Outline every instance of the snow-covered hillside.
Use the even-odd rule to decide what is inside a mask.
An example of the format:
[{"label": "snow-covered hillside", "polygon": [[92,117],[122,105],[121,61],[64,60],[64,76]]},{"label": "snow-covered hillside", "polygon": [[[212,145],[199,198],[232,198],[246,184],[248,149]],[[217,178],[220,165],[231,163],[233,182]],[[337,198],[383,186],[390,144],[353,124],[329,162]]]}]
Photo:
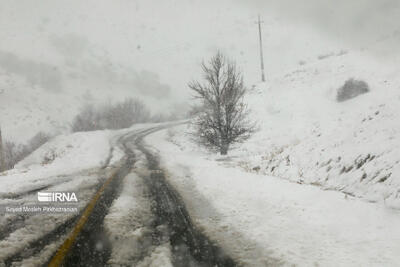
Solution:
[{"label": "snow-covered hillside", "polygon": [[[337,190],[373,201],[385,201],[388,205],[400,207],[400,119],[398,115],[400,104],[400,80],[398,75],[400,69],[378,63],[367,57],[367,53],[357,52],[334,55],[324,59],[317,59],[311,63],[300,67],[266,84],[258,86],[248,99],[249,105],[253,110],[254,118],[260,123],[260,131],[252,138],[250,142],[232,153],[235,163],[250,171],[258,172],[284,178],[301,183],[308,183],[321,186],[325,189]],[[368,93],[340,103],[335,100],[337,89],[351,77],[366,81],[372,90]]]},{"label": "snow-covered hillside", "polygon": [[[137,72],[129,66],[112,63],[105,55],[97,55],[93,47],[90,52],[84,51],[85,55],[78,58],[64,58],[55,52],[50,53],[53,57],[42,60],[36,54],[29,57],[17,56],[17,53],[0,51],[0,123],[5,139],[20,143],[24,142],[40,131],[48,132],[52,134],[68,133],[73,118],[85,103],[97,105],[119,101],[129,97],[141,99],[152,111],[157,112],[161,109],[165,109],[171,104],[164,101],[155,105],[149,104],[169,94],[169,86],[160,82],[157,75],[151,72]],[[69,39],[63,40],[68,43]]]},{"label": "snow-covered hillside", "polygon": [[16,194],[45,186],[59,182],[65,182],[67,174],[68,175],[107,165],[109,160],[114,156],[117,160],[121,158],[123,154],[117,151],[113,152],[111,149],[111,139],[115,133],[108,131],[98,131],[87,133],[76,133],[68,135],[60,135],[49,142],[43,145],[26,158],[16,165],[14,169],[4,172],[0,174],[0,195]]},{"label": "snow-covered hillside", "polygon": [[[264,84],[259,84],[252,89],[246,100],[252,112],[252,117],[258,124],[259,130],[247,143],[235,147],[223,162],[227,165],[235,167],[239,166],[247,171],[284,178],[294,182],[312,184],[328,190],[339,190],[351,196],[362,197],[369,201],[384,201],[388,206],[400,208],[400,117],[398,116],[400,104],[400,68],[381,63],[371,57],[369,51],[334,51],[325,56],[317,56],[282,75],[272,78]],[[371,92],[343,102],[336,102],[336,91],[349,77],[365,81],[370,85]],[[175,142],[195,150],[197,149],[182,132],[174,138]]]},{"label": "snow-covered hillside", "polygon": [[[134,64],[124,63],[110,57],[101,46],[90,42],[81,35],[77,34],[54,35],[50,34],[44,35],[33,30],[31,37],[36,35],[40,40],[40,49],[25,50],[24,47],[14,46],[0,46],[0,124],[4,138],[22,144],[41,130],[53,134],[68,133],[72,119],[85,104],[91,104],[96,105],[120,101],[126,98],[137,98],[144,102],[150,110],[156,113],[161,110],[165,111],[172,106],[177,110],[177,106],[166,100],[170,97],[170,85],[160,81],[158,74],[150,71],[135,69]],[[45,56],[41,51],[46,51]]]},{"label": "snow-covered hillside", "polygon": [[79,105],[83,103],[80,98],[66,93],[62,95],[52,92],[44,90],[40,87],[27,83],[21,76],[7,72],[0,68],[0,121],[4,138],[18,143],[22,143],[31,138],[39,131],[47,132],[53,134],[65,133],[69,131],[69,124],[74,114],[78,113]]}]

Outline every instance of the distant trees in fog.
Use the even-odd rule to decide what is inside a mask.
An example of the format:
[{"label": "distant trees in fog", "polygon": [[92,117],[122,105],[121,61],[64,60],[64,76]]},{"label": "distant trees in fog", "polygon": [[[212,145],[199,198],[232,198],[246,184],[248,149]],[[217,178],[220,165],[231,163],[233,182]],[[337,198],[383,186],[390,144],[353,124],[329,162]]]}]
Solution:
[{"label": "distant trees in fog", "polygon": [[97,130],[101,129],[100,124],[100,117],[97,111],[96,112],[93,106],[94,105],[87,104],[87,105],[83,107],[81,111],[74,119],[72,124],[71,129],[73,132],[86,131],[90,131]]},{"label": "distant trees in fog", "polygon": [[140,100],[132,98],[128,98],[123,101],[113,104],[107,104],[97,107],[89,104],[83,107],[81,111],[74,119],[71,126],[72,132],[85,131],[89,131],[107,129],[118,129],[127,128],[137,123],[154,122],[158,122],[170,120],[174,120],[175,116],[162,114],[151,115],[149,108]]},{"label": "distant trees in fog", "polygon": [[148,122],[150,118],[150,112],[143,102],[136,99],[128,98],[121,102],[117,103],[114,105],[108,105],[103,108],[100,115],[105,129],[116,129],[127,128],[131,126],[136,123]]},{"label": "distant trees in fog", "polygon": [[255,129],[255,125],[248,118],[248,111],[243,99],[247,91],[243,83],[243,79],[241,71],[237,68],[236,63],[228,59],[219,52],[213,56],[207,64],[203,62],[202,67],[204,78],[204,82],[195,81],[189,82],[189,88],[195,93],[195,97],[200,103],[193,112],[195,115],[194,124],[196,128],[196,132],[197,140],[202,144],[208,147],[218,149],[222,155],[227,154],[231,144],[244,141],[249,138]]}]

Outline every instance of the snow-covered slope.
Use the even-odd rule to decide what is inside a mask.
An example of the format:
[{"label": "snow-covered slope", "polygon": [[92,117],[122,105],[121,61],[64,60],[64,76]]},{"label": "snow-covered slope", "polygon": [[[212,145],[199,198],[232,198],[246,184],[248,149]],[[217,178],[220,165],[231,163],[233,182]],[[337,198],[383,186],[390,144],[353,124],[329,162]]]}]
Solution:
[{"label": "snow-covered slope", "polygon": [[0,68],[0,121],[4,138],[19,143],[21,143],[34,136],[37,132],[42,131],[54,134],[69,132],[69,123],[73,115],[77,113],[78,109],[82,102],[79,98],[69,94],[66,92],[61,95],[56,93],[44,90],[40,87],[27,83],[21,76],[7,72]]},{"label": "snow-covered slope", "polygon": [[[17,56],[17,53],[0,51],[0,123],[5,139],[20,142],[24,142],[33,136],[39,131],[43,131],[57,134],[69,132],[71,121],[84,104],[101,104],[123,100],[127,97],[136,97],[148,104],[161,97],[169,94],[169,87],[159,81],[156,74],[149,72],[136,72],[131,67],[113,63],[105,56],[98,56],[94,50],[78,58],[60,58],[53,51],[53,58],[44,60],[35,55],[29,57]],[[155,113],[158,108],[166,108],[170,103],[164,101],[158,105],[149,106]]]},{"label": "snow-covered slope", "polygon": [[[373,201],[384,201],[389,205],[400,207],[400,118],[398,114],[400,110],[400,69],[388,64],[384,65],[369,57],[367,52],[357,51],[343,52],[335,52],[323,59],[316,59],[266,83],[256,87],[246,100],[253,111],[253,118],[258,121],[260,129],[250,141],[232,153],[235,159],[233,164],[237,164],[250,171],[273,175],[301,183],[308,183],[318,185],[324,188],[337,190]],[[366,81],[372,90],[368,93],[340,103],[335,100],[337,90],[349,77]]]},{"label": "snow-covered slope", "polygon": [[[45,56],[36,49],[26,50],[20,47],[0,47],[0,123],[4,138],[20,143],[24,142],[33,136],[39,131],[49,132],[53,134],[67,133],[70,128],[70,123],[83,105],[89,103],[95,105],[119,101],[129,97],[141,99],[153,112],[165,111],[173,105],[170,101],[166,101],[170,96],[170,86],[162,82],[156,73],[144,70],[139,71],[135,69],[134,64],[121,63],[104,52],[100,45],[93,44],[80,35],[75,34],[61,36],[49,35],[44,36],[40,35],[40,51],[46,51]],[[169,99],[174,103],[174,99]]]},{"label": "snow-covered slope", "polygon": [[398,225],[400,221],[400,214],[389,209],[382,204],[368,203],[360,199],[348,197],[337,191],[324,191],[315,186],[295,183],[272,176],[246,172],[242,169],[224,166],[233,158],[227,157],[217,157],[200,151],[181,138],[181,133],[186,131],[185,126],[181,126],[172,130],[158,132],[145,138],[147,143],[160,158],[161,165],[168,171],[167,179],[180,193],[193,220],[212,240],[218,242],[240,265],[249,266],[398,266],[400,245],[398,241],[400,237]]},{"label": "snow-covered slope", "polygon": [[[228,158],[223,163],[235,167],[239,166],[248,171],[284,178],[294,182],[312,184],[328,190],[336,190],[372,201],[384,202],[390,206],[400,208],[400,119],[398,115],[400,110],[400,67],[384,63],[374,58],[370,50],[339,50],[309,58],[288,72],[271,78],[267,82],[254,87],[245,100],[252,111],[251,118],[258,123],[259,129],[250,140],[244,144],[236,146],[231,150]],[[349,77],[365,81],[369,84],[370,92],[344,102],[336,102],[336,93]],[[182,132],[176,137],[174,142],[182,144],[194,150],[198,150]],[[377,43],[371,50],[383,44]]]},{"label": "snow-covered slope", "polygon": [[60,135],[42,146],[26,158],[16,165],[14,169],[4,172],[0,174],[0,195],[18,194],[18,193],[53,184],[60,182],[64,182],[66,176],[72,174],[95,168],[99,168],[106,165],[113,155],[120,159],[123,154],[119,153],[112,153],[110,142],[115,133],[108,131],[96,131],[87,133],[76,133],[68,135]]}]

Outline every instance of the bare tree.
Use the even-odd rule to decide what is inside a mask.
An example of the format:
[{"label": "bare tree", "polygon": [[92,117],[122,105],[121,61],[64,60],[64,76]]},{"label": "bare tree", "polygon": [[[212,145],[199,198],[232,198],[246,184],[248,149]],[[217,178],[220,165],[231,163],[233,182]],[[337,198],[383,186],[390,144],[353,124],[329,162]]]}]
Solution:
[{"label": "bare tree", "polygon": [[29,154],[34,151],[47,142],[51,139],[51,136],[48,134],[41,131],[39,132],[29,140],[28,144],[26,145],[29,152]]},{"label": "bare tree", "polygon": [[248,119],[248,112],[247,107],[243,102],[243,98],[247,91],[244,86],[242,74],[238,69],[235,63],[227,59],[223,54],[219,52],[213,56],[207,64],[203,62],[202,67],[205,81],[201,83],[197,81],[193,81],[189,83],[189,88],[195,92],[195,98],[199,99],[203,107],[202,111],[197,114],[194,123],[196,126],[201,143],[209,147],[217,148],[222,155],[226,155],[231,144],[244,141],[249,138],[255,129],[255,124]]},{"label": "bare tree", "polygon": [[103,109],[100,115],[104,128],[111,129],[118,129],[131,127],[133,124],[147,122],[150,118],[150,112],[146,106],[143,102],[137,99],[131,98],[127,98],[122,102],[120,102],[114,105],[109,105],[104,108]]},{"label": "bare tree", "polygon": [[14,168],[14,165],[18,162],[20,158],[20,154],[18,148],[14,142],[6,141],[5,141],[3,146],[5,158],[5,169],[3,170],[8,170]]},{"label": "bare tree", "polygon": [[98,115],[93,106],[89,104],[88,104],[83,107],[83,108],[79,114],[74,118],[72,125],[72,131],[74,132],[85,131],[89,131],[100,130],[101,128],[99,121],[100,120]]},{"label": "bare tree", "polygon": [[119,129],[131,127],[133,124],[147,122],[150,120],[150,112],[146,105],[141,100],[132,98],[128,98],[121,102],[114,104],[109,103],[96,108],[92,105],[86,104],[79,114],[74,119],[71,126],[73,132],[84,131],[90,131],[106,129]]},{"label": "bare tree", "polygon": [[5,155],[3,145],[1,129],[0,127],[0,172],[2,172],[6,170],[5,161]]}]

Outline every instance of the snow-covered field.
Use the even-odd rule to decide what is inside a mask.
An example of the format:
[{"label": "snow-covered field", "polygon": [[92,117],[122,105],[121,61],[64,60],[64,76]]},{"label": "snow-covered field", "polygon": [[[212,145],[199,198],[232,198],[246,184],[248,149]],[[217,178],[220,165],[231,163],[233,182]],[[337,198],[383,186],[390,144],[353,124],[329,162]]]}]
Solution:
[{"label": "snow-covered field", "polygon": [[334,191],[326,191],[316,186],[294,183],[273,176],[249,173],[240,168],[232,168],[232,158],[217,157],[198,149],[185,140],[183,132],[187,131],[186,126],[180,126],[173,130],[168,130],[153,134],[146,138],[146,142],[152,145],[155,152],[159,153],[162,165],[169,171],[168,179],[180,192],[195,222],[213,239],[218,241],[234,258],[248,266],[282,265],[317,266],[398,266],[400,246],[400,213],[377,203],[371,203]]}]

